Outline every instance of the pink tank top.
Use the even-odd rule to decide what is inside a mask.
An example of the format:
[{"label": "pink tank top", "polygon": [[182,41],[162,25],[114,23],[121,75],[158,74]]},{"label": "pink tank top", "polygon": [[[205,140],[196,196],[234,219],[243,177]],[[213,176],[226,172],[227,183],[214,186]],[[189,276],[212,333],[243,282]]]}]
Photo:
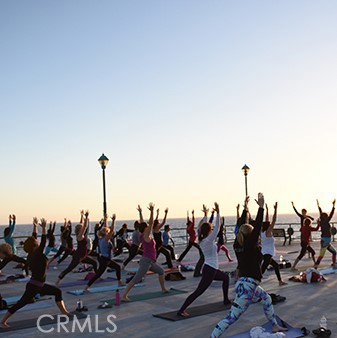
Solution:
[{"label": "pink tank top", "polygon": [[146,242],[143,235],[141,233],[140,238],[143,249],[143,257],[145,257],[149,258],[153,261],[155,262],[156,260],[156,243],[154,239],[152,237],[150,241],[151,242]]}]

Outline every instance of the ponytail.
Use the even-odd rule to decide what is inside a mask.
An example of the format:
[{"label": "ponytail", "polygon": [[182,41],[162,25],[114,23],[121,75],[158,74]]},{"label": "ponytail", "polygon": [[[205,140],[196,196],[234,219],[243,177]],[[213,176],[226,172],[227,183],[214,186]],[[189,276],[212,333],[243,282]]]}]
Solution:
[{"label": "ponytail", "polygon": [[240,230],[239,233],[237,235],[237,240],[240,246],[244,246],[244,236],[242,232]]},{"label": "ponytail", "polygon": [[209,233],[210,232],[212,227],[210,223],[206,222],[207,223],[203,223],[200,228],[200,232],[198,236],[198,241],[201,242],[204,238],[208,237]]},{"label": "ponytail", "polygon": [[244,246],[244,244],[245,238],[251,234],[253,229],[253,226],[249,224],[243,224],[239,229],[239,231],[237,235],[237,240],[240,246]]}]

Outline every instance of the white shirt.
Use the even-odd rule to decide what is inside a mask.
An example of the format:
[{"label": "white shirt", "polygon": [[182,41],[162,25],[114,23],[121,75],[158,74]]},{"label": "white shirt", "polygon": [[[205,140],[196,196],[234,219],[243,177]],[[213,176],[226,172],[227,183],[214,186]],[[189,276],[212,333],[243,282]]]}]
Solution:
[{"label": "white shirt", "polygon": [[[203,264],[206,264],[214,268],[214,269],[218,269],[218,258],[216,241],[217,235],[219,231],[220,225],[220,216],[221,215],[217,214],[215,224],[215,226],[212,232],[205,238],[201,241],[199,243],[201,249],[203,253],[205,258],[205,263]],[[206,223],[207,219],[208,218],[204,218],[205,220]]]},{"label": "white shirt", "polygon": [[272,256],[274,256],[275,252],[274,253],[275,249],[274,241],[275,241],[273,236],[269,237],[266,236],[266,232],[262,232],[261,235],[262,253],[263,255],[268,254]]}]

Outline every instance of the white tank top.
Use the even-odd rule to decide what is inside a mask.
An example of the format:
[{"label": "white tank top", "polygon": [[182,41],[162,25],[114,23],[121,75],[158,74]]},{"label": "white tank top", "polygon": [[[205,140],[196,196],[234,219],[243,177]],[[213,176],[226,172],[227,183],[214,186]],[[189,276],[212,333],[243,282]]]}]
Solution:
[{"label": "white tank top", "polygon": [[261,234],[262,252],[263,255],[268,254],[272,256],[274,256],[275,247],[274,244],[274,238],[273,236],[269,237],[266,236],[266,232],[262,232]]}]

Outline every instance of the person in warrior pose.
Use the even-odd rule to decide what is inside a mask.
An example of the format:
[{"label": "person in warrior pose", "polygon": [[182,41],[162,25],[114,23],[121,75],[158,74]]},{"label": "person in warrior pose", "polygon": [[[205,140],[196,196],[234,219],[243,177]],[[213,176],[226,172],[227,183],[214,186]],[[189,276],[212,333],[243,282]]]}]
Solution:
[{"label": "person in warrior pose", "polygon": [[264,196],[260,192],[256,201],[259,207],[257,217],[253,226],[250,224],[244,224],[240,226],[239,231],[234,244],[235,252],[238,258],[239,272],[239,278],[235,286],[236,295],[229,313],[225,318],[218,323],[211,334],[211,338],[218,337],[226,331],[230,325],[234,323],[248,308],[252,302],[259,301],[263,306],[265,315],[272,325],[272,332],[286,331],[287,329],[278,325],[275,315],[271,299],[267,292],[259,285],[262,278],[260,259],[261,254],[258,244],[260,234],[263,221]]},{"label": "person in warrior pose", "polygon": [[42,228],[42,235],[40,245],[37,240],[37,235],[38,221],[36,216],[33,221],[34,227],[33,234],[24,243],[24,249],[28,254],[27,259],[27,263],[32,273],[31,278],[27,284],[24,294],[17,303],[10,307],[8,311],[3,318],[0,325],[3,328],[9,327],[8,322],[9,318],[17,311],[29,303],[31,303],[36,294],[53,295],[55,296],[55,301],[62,314],[69,316],[73,316],[66,308],[62,297],[62,293],[60,289],[54,286],[45,283],[46,278],[47,264],[48,260],[44,253],[46,242],[46,237],[47,233],[46,228],[46,220],[42,218],[40,225]]}]

